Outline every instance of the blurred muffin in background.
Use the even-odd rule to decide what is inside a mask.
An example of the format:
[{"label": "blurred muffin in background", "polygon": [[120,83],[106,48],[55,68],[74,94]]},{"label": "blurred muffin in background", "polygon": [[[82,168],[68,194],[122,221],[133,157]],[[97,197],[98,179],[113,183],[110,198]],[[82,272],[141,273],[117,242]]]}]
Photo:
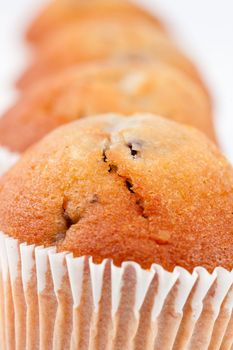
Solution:
[{"label": "blurred muffin in background", "polygon": [[157,28],[143,19],[133,18],[128,19],[111,17],[110,16],[104,20],[97,18],[85,20],[83,19],[77,22],[69,23],[55,32],[47,35],[37,48],[34,57],[34,62],[18,81],[18,88],[25,88],[37,80],[47,76],[56,74],[68,66],[79,63],[95,61],[102,59],[116,59],[128,57],[146,57],[156,61],[166,63],[181,70],[196,82],[200,84],[207,94],[206,88],[196,68],[190,60],[181,52],[167,35]]},{"label": "blurred muffin in background", "polygon": [[21,152],[37,141],[54,128],[68,122],[91,115],[108,112],[115,112],[127,115],[138,112],[151,112],[159,114],[167,118],[196,127],[202,131],[212,140],[216,142],[212,115],[207,98],[200,86],[181,71],[168,65],[143,60],[139,62],[130,62],[126,61],[109,63],[105,62],[80,66],[74,66],[63,71],[55,76],[32,85],[30,89],[20,97],[19,101],[0,120],[0,144],[6,146],[12,150]]},{"label": "blurred muffin in background", "polygon": [[158,18],[129,1],[125,0],[65,0],[54,0],[49,3],[33,21],[27,31],[27,39],[34,43],[44,39],[48,34],[55,31],[65,25],[69,23],[85,19],[93,19],[97,18],[104,20],[109,17],[130,19],[131,17],[140,19],[142,18],[161,30],[165,28]]}]

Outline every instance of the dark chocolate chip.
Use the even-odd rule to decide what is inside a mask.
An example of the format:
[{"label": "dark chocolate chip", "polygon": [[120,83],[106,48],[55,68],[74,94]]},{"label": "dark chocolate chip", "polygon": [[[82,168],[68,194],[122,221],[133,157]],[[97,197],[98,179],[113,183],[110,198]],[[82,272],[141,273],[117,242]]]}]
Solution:
[{"label": "dark chocolate chip", "polygon": [[130,150],[131,154],[134,159],[138,157],[140,155],[140,151],[142,144],[140,141],[134,141],[129,143],[128,142],[127,146]]},{"label": "dark chocolate chip", "polygon": [[102,154],[102,158],[104,162],[107,162],[106,150],[104,149]]},{"label": "dark chocolate chip", "polygon": [[108,173],[109,171],[109,173],[114,172],[116,173],[118,169],[117,166],[110,164],[112,165],[109,165]]},{"label": "dark chocolate chip", "polygon": [[134,193],[133,188],[132,190],[133,186],[130,180],[128,179],[126,179],[125,183],[128,190],[132,193]]}]

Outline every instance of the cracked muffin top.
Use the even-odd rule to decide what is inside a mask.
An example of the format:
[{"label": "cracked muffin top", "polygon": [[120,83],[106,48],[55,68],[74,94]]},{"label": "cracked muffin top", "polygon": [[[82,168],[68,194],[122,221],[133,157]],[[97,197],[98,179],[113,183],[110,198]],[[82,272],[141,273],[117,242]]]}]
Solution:
[{"label": "cracked muffin top", "polygon": [[212,115],[208,100],[200,87],[187,76],[180,71],[167,65],[145,61],[131,62],[124,61],[118,62],[92,64],[70,68],[53,78],[45,80],[31,87],[30,91],[20,97],[19,102],[0,119],[0,144],[6,146],[12,150],[21,152],[40,139],[46,134],[58,126],[89,115],[112,112],[127,114],[142,112],[152,112],[177,121],[194,126],[208,135],[212,140],[216,140],[214,131]]},{"label": "cracked muffin top", "polygon": [[28,30],[27,35],[28,41],[37,42],[41,40],[49,33],[56,31],[56,29],[61,27],[73,21],[79,21],[84,19],[100,17],[103,21],[106,17],[113,16],[120,18],[124,17],[128,19],[132,17],[140,18],[145,20],[164,31],[163,26],[159,19],[143,9],[139,7],[134,3],[124,0],[76,0],[74,1],[54,1],[47,5],[34,20]]},{"label": "cracked muffin top", "polygon": [[18,82],[18,87],[25,88],[37,80],[50,75],[54,75],[66,67],[76,64],[87,62],[95,62],[99,60],[127,57],[150,57],[151,59],[166,63],[179,69],[184,72],[197,82],[205,89],[201,78],[196,68],[190,60],[179,49],[168,35],[145,21],[137,18],[115,18],[108,17],[104,21],[100,18],[89,19],[67,24],[67,25],[50,34],[38,45],[32,65],[23,75]]},{"label": "cracked muffin top", "polygon": [[97,263],[106,258],[112,258],[117,265],[129,260],[135,261],[145,268],[149,268],[154,261],[170,271],[178,264],[191,271],[195,266],[201,265],[210,270],[219,265],[229,269],[233,268],[233,173],[232,168],[211,142],[197,130],[193,129],[154,115],[136,115],[128,118],[117,115],[106,115],[87,118],[58,128],[25,153],[21,160],[0,180],[0,229],[23,242],[57,246],[59,251],[71,251],[76,256],[91,255]]}]

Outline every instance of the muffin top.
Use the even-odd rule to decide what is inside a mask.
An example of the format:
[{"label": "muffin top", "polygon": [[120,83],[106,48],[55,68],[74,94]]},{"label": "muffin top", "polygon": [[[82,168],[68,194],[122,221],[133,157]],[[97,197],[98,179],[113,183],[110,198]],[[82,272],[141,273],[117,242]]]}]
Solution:
[{"label": "muffin top", "polygon": [[160,61],[176,67],[183,71],[200,84],[204,90],[203,83],[196,68],[184,54],[177,48],[168,35],[142,19],[135,18],[107,17],[104,21],[100,18],[93,18],[76,22],[72,22],[50,34],[38,45],[32,66],[28,69],[18,82],[18,87],[25,88],[31,84],[35,80],[55,74],[66,67],[77,63],[92,62],[97,60],[126,57],[150,57],[154,60]]},{"label": "muffin top", "polygon": [[148,12],[139,7],[134,3],[124,0],[87,0],[63,1],[54,1],[47,5],[34,20],[28,29],[27,36],[28,40],[35,42],[42,40],[49,33],[56,31],[56,29],[69,23],[72,21],[78,21],[84,19],[100,17],[104,20],[106,17],[113,16],[127,19],[132,17],[141,18],[148,21],[158,28],[165,30],[160,20]]},{"label": "muffin top", "polygon": [[110,257],[118,266],[124,261],[135,261],[145,268],[149,268],[154,261],[170,271],[178,264],[191,271],[195,266],[201,265],[210,270],[219,265],[229,269],[233,268],[233,170],[226,160],[206,137],[196,130],[154,115],[137,115],[127,118],[116,114],[87,118],[58,128],[29,150],[22,158],[0,181],[0,229],[23,242],[57,246],[59,251],[71,251],[76,256],[91,255],[96,263]]},{"label": "muffin top", "polygon": [[177,69],[164,64],[143,60],[141,61],[122,61],[107,63],[106,62],[72,67],[53,77],[33,85],[27,93],[20,96],[20,100],[0,120],[0,144],[7,146],[9,149],[21,152],[37,141],[54,128],[68,122],[91,115],[102,113],[115,112],[125,114],[129,114],[141,112],[152,112],[174,120],[194,126],[208,135],[211,139],[215,140],[212,116],[208,100],[199,85],[194,82],[186,75]]}]

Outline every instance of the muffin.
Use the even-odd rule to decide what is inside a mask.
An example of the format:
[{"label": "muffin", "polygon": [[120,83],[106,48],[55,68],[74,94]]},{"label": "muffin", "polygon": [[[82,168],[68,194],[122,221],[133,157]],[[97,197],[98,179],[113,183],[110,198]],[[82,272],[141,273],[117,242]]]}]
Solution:
[{"label": "muffin", "polygon": [[47,350],[68,349],[125,350],[208,349],[223,349],[233,341],[230,330],[232,305],[233,276],[227,269],[232,269],[232,241],[233,169],[212,143],[197,130],[154,115],[136,115],[128,118],[114,114],[92,118],[87,118],[58,128],[25,153],[19,161],[0,181],[0,229],[5,233],[0,235],[0,292],[4,307],[0,307],[0,338],[3,350],[19,346],[23,349],[32,346]]},{"label": "muffin", "polygon": [[233,236],[232,232],[233,222],[232,210],[233,202],[233,175],[232,168],[211,143],[198,131],[152,115],[129,117],[108,115],[99,117],[90,118],[59,128],[23,156],[19,163],[1,180],[0,197],[0,230],[22,241],[39,245],[57,245],[61,251],[72,251],[77,256],[90,255],[98,262],[110,257],[118,266],[124,261],[132,260],[137,262],[144,268],[150,268],[151,264],[158,263],[170,272],[177,264],[191,271],[196,266],[203,266],[211,271],[218,265],[231,269],[233,256],[232,247]]},{"label": "muffin", "polygon": [[26,88],[34,81],[43,77],[56,74],[64,68],[73,64],[100,60],[103,59],[117,59],[127,57],[148,57],[154,60],[163,62],[180,69],[201,85],[205,89],[206,89],[195,66],[175,45],[169,37],[158,29],[146,21],[135,18],[113,18],[109,17],[104,20],[97,18],[84,20],[69,24],[59,29],[54,33],[48,34],[38,47],[35,54],[34,61],[31,66],[20,79],[18,83],[18,88]]},{"label": "muffin", "polygon": [[69,68],[56,76],[33,85],[29,91],[20,97],[19,102],[0,119],[0,144],[7,146],[9,149],[21,152],[56,127],[73,120],[100,113],[116,112],[128,115],[139,112],[154,112],[176,121],[194,126],[202,131],[214,141],[216,140],[213,125],[212,114],[209,106],[209,102],[199,85],[177,69],[168,66],[164,64],[141,61],[142,62],[130,62],[102,63]]},{"label": "muffin", "polygon": [[157,28],[164,30],[163,26],[159,19],[132,3],[124,0],[97,0],[75,1],[54,1],[47,5],[35,19],[30,26],[27,33],[27,39],[34,43],[38,42],[47,36],[47,34],[55,31],[68,23],[79,20],[99,17],[103,20],[110,16],[120,18],[124,17],[127,19],[132,17],[146,20]]}]

